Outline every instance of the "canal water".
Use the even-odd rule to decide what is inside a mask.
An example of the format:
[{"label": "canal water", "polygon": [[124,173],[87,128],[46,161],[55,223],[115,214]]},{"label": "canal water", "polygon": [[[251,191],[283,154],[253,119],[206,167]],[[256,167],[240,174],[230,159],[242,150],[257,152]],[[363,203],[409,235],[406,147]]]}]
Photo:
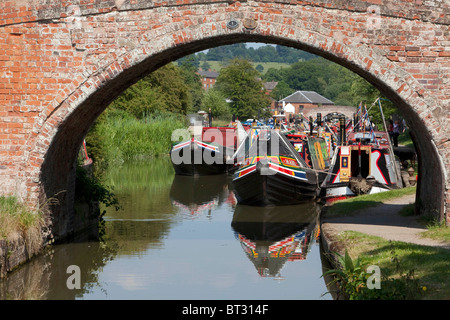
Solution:
[{"label": "canal water", "polygon": [[25,264],[0,282],[0,299],[67,299],[104,300],[109,299],[126,300],[130,299],[177,300],[332,300],[322,276],[322,265],[318,237],[319,231],[317,221],[320,209],[314,202],[295,206],[264,208],[238,205],[232,192],[231,177],[225,176],[190,177],[175,176],[169,157],[147,162],[127,163],[105,175],[105,184],[113,187],[122,207],[118,212],[111,208],[106,208],[102,241],[82,241],[54,246],[44,254]]}]

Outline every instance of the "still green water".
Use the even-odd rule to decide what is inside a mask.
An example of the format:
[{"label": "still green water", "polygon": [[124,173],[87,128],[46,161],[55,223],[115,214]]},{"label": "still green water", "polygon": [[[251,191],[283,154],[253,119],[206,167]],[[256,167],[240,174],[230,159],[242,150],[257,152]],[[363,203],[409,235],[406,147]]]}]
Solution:
[{"label": "still green water", "polygon": [[[237,205],[232,190],[231,178],[227,176],[187,177],[175,176],[169,157],[147,162],[128,163],[107,173],[104,184],[113,186],[123,210],[106,209],[105,219],[105,233],[102,241],[83,241],[74,243],[55,245],[47,252],[22,266],[0,282],[0,299],[87,299],[104,300],[109,299],[126,300],[130,299],[175,300],[289,300],[293,299],[330,300],[322,273],[322,265],[319,245],[317,241],[317,220],[320,209],[315,203],[294,206],[263,208]],[[68,266],[77,266],[80,276],[75,279],[68,270]]]}]

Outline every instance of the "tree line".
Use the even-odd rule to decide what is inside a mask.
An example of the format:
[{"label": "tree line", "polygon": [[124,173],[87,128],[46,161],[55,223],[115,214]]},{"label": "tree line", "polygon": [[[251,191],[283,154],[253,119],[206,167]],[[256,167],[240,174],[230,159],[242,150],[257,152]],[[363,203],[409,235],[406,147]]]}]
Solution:
[{"label": "tree line", "polygon": [[[190,65],[194,71],[202,67],[208,61],[221,61],[222,68],[219,72],[219,76],[215,90],[207,95],[206,99],[211,100],[209,95],[214,95],[216,103],[221,95],[225,95],[231,102],[227,115],[231,113],[251,118],[250,113],[264,114],[258,107],[238,106],[235,101],[242,99],[249,100],[244,89],[241,98],[234,98],[229,95],[237,95],[237,84],[234,92],[225,92],[224,88],[231,89],[233,82],[238,83],[241,76],[251,76],[261,80],[259,84],[262,88],[264,82],[277,82],[277,85],[270,95],[272,99],[278,101],[299,90],[314,91],[333,101],[337,105],[357,107],[361,104],[369,107],[378,97],[384,97],[377,89],[363,78],[344,67],[316,55],[292,48],[278,45],[265,45],[256,49],[241,43],[213,48],[205,52],[199,52],[183,58],[177,62],[181,65]],[[270,68],[263,74],[257,69],[236,60],[244,60],[250,62],[279,62],[286,63],[286,67]],[[397,111],[394,105],[387,99],[383,98],[383,107],[386,118]],[[382,120],[379,108],[372,108],[370,113],[374,122],[381,124]],[[236,72],[231,76],[229,70],[235,63],[244,67],[245,72]],[[226,74],[228,84],[224,84],[225,76],[221,74]],[[227,107],[223,106],[219,109],[227,112]],[[259,96],[255,91],[249,91],[253,95]],[[247,78],[247,82],[254,83]]]},{"label": "tree line", "polygon": [[[207,53],[201,52],[187,56],[173,63],[170,63],[148,75],[124,91],[108,108],[98,121],[109,121],[117,115],[125,114],[139,121],[146,121],[150,118],[159,119],[176,115],[184,115],[202,110],[207,111],[211,110],[214,117],[230,120],[233,115],[241,119],[270,116],[269,107],[272,99],[278,101],[298,90],[314,91],[333,101],[337,105],[358,106],[361,102],[369,107],[377,97],[382,96],[378,90],[365,80],[344,67],[317,56],[294,49],[281,46],[264,46],[257,49],[246,48],[244,43],[210,49]],[[202,88],[200,77],[197,73],[201,59],[209,56],[224,59],[215,86],[206,91]],[[277,52],[272,60],[283,61],[296,61],[281,68],[271,68],[263,75],[250,64],[258,55],[251,55],[251,60],[246,57],[253,52]],[[383,103],[386,118],[397,110],[386,98]],[[275,80],[278,84],[270,95],[266,94],[263,83]],[[381,119],[378,108],[372,108],[371,115],[374,122],[381,124]]]},{"label": "tree line", "polygon": [[314,58],[315,55],[304,51],[289,47],[277,45],[276,46],[268,45],[261,46],[257,48],[249,47],[244,43],[234,44],[212,48],[205,52],[200,52],[195,55],[199,61],[224,61],[236,58],[248,60],[254,62],[278,62],[291,64],[300,61],[305,61]]}]

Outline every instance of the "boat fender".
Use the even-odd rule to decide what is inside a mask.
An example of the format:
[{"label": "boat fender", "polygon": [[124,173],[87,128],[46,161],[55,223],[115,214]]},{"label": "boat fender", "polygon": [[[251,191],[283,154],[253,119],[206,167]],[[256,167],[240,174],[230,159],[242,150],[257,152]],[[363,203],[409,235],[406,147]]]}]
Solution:
[{"label": "boat fender", "polygon": [[272,175],[273,173],[271,169],[270,171],[268,160],[263,158],[259,161],[258,162],[256,166],[256,170],[260,172],[261,175]]},{"label": "boat fender", "polygon": [[361,194],[365,194],[369,193],[375,180],[371,181],[369,181],[373,179],[368,180],[362,177],[352,177],[349,182],[349,186],[351,191],[357,195]]}]

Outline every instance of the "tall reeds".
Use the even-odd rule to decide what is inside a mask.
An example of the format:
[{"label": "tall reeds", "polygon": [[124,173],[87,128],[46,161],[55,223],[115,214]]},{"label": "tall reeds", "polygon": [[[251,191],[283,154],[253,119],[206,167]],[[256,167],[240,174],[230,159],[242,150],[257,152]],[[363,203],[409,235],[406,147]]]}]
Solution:
[{"label": "tall reeds", "polygon": [[171,114],[148,115],[138,119],[126,112],[114,110],[100,121],[98,121],[94,128],[87,138],[88,144],[91,146],[94,153],[94,159],[98,162],[105,162],[111,165],[119,165],[126,161],[146,159],[169,153],[172,142],[171,140],[172,132],[176,129],[186,127],[184,117]]}]

